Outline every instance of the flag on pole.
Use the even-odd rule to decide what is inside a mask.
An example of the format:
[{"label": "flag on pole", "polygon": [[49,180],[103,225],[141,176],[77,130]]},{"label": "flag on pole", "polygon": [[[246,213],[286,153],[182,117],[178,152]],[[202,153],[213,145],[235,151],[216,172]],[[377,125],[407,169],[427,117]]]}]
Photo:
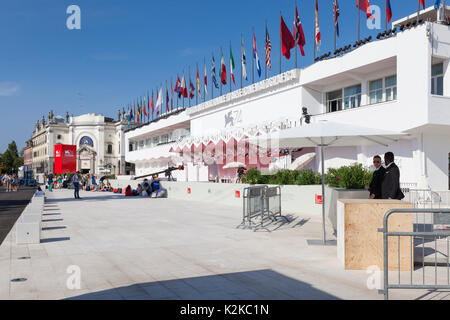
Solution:
[{"label": "flag on pole", "polygon": [[149,122],[150,119],[150,99],[149,92],[148,90],[147,97],[147,108],[148,116],[147,118]]},{"label": "flag on pole", "polygon": [[193,99],[195,96],[195,88],[193,84],[190,75],[189,77],[189,95],[190,99]]},{"label": "flag on pole", "polygon": [[184,98],[187,98],[188,96],[187,88],[185,79],[185,75],[183,73],[183,77],[181,83],[181,93]]},{"label": "flag on pole", "polygon": [[234,72],[235,67],[234,56],[233,58],[231,43],[230,45],[230,75],[233,82],[235,85],[235,81]]},{"label": "flag on pole", "polygon": [[315,42],[316,40],[317,51],[320,51],[321,41],[321,36],[319,19],[319,15],[318,0],[316,0],[315,5]]},{"label": "flag on pole", "polygon": [[265,46],[265,59],[266,65],[271,71],[271,55],[272,47],[271,42],[268,31],[267,25],[266,26]]},{"label": "flag on pole", "polygon": [[173,104],[174,106],[173,102],[173,98],[174,94],[173,85],[172,78],[170,82],[171,82],[171,111],[173,111]]},{"label": "flag on pole", "polygon": [[144,95],[144,101],[143,105],[144,111],[144,116],[147,117],[148,117],[147,108],[146,98]]},{"label": "flag on pole", "polygon": [[169,100],[170,100],[168,87],[167,85],[167,81],[166,83],[166,111],[168,112],[170,111],[169,104]]},{"label": "flag on pole", "polygon": [[425,0],[420,0],[420,2],[422,5],[423,9],[425,9]]},{"label": "flag on pole", "polygon": [[199,70],[197,66],[197,78],[196,80],[197,84],[197,88],[198,94],[201,100],[202,98],[201,92],[200,85]]},{"label": "flag on pole", "polygon": [[204,86],[205,98],[208,94],[207,85],[208,85],[207,76],[207,74],[206,59],[205,57],[204,68]]},{"label": "flag on pole", "polygon": [[435,3],[435,5],[434,6],[436,11],[440,11],[439,10],[441,6],[441,0],[436,0]]},{"label": "flag on pole", "polygon": [[178,93],[178,97],[180,98],[182,94],[181,89],[181,81],[179,77],[180,76],[177,76],[177,80],[175,86],[174,92]]},{"label": "flag on pole", "polygon": [[158,94],[157,92],[157,100],[156,105],[157,115],[159,115],[162,111],[163,102],[163,98],[162,87],[159,90]]},{"label": "flag on pole", "polygon": [[211,74],[212,81],[214,85],[218,90],[219,86],[217,82],[216,76],[215,61],[214,56],[212,56]]},{"label": "flag on pole", "polygon": [[241,39],[241,59],[242,73],[242,77],[246,80],[248,80],[247,76],[246,63],[246,57],[244,45],[242,37]]},{"label": "flag on pole", "polygon": [[339,7],[338,0],[334,0],[333,4],[334,12],[334,20],[336,32],[336,34],[339,38],[339,23],[338,18],[339,20],[340,11]]},{"label": "flag on pole", "polygon": [[282,16],[280,16],[280,28],[282,47],[282,54],[288,59],[290,59],[290,50],[295,47],[295,41],[289,29],[286,25]]},{"label": "flag on pole", "polygon": [[129,105],[128,120],[128,122],[131,122],[131,118],[132,114],[131,105]]},{"label": "flag on pole", "polygon": [[257,47],[256,38],[255,34],[253,34],[253,57],[255,61],[255,63],[259,77],[261,77],[261,67],[257,51]]},{"label": "flag on pole", "polygon": [[388,22],[389,23],[390,23],[393,15],[392,10],[391,4],[390,0],[386,0],[386,14]]},{"label": "flag on pole", "polygon": [[222,84],[225,85],[227,84],[227,78],[226,67],[223,55],[223,52],[221,52],[221,61],[220,76]]},{"label": "flag on pole", "polygon": [[301,21],[300,22],[297,6],[296,7],[295,17],[294,28],[294,48],[296,44],[297,45],[299,46],[302,56],[305,56],[304,47],[306,43],[306,41]]},{"label": "flag on pole", "polygon": [[140,112],[139,99],[137,99],[137,121],[139,124],[140,120]]},{"label": "flag on pole", "polygon": [[369,0],[357,0],[357,8],[358,8],[362,11],[366,13],[367,19],[370,19],[375,20],[375,18],[372,14],[370,8],[370,4]]},{"label": "flag on pole", "polygon": [[151,107],[152,115],[153,117],[154,109],[154,102],[153,89],[152,91],[152,95],[150,107]]}]

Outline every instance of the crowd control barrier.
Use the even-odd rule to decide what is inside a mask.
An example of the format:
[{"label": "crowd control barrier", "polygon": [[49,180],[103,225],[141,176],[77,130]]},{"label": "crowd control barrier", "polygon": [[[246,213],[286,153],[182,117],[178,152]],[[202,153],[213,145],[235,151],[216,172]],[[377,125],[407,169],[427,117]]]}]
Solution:
[{"label": "crowd control barrier", "polygon": [[273,223],[278,221],[279,218],[288,221],[288,219],[282,215],[281,208],[281,187],[269,187],[264,185],[262,186],[256,186],[245,188],[243,195],[243,215],[242,222],[237,228],[252,229],[255,231],[265,230],[269,232],[268,226]]},{"label": "crowd control barrier", "polygon": [[[450,250],[450,229],[440,229],[436,221],[447,220],[450,216],[450,209],[398,209],[387,212],[384,218],[383,224],[383,228],[378,231],[383,233],[384,283],[384,288],[379,292],[384,295],[385,300],[389,299],[390,290],[397,289],[431,290],[434,292],[437,290],[450,290],[450,262],[449,258]],[[388,229],[390,217],[402,214],[414,214],[414,225],[413,232],[392,232]],[[410,271],[402,271],[400,266],[401,256],[400,248],[401,238],[409,239],[408,250],[412,250],[407,255],[411,257],[410,266]],[[389,252],[393,250],[397,250],[397,261],[389,261]],[[392,249],[389,245],[389,241],[393,239],[398,243],[398,249],[395,244]]]}]

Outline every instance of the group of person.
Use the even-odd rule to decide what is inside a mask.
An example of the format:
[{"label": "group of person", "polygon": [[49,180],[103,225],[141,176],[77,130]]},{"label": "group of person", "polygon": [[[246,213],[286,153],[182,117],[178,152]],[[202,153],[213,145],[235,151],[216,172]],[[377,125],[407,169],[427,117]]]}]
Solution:
[{"label": "group of person", "polygon": [[159,175],[153,175],[151,182],[147,179],[144,180],[142,184],[138,184],[137,188],[132,190],[131,186],[127,186],[127,187],[123,192],[125,196],[130,196],[151,197],[153,196],[158,197],[165,197],[164,193],[167,192],[162,188],[160,180],[158,176]]},{"label": "group of person", "polygon": [[372,180],[370,184],[366,186],[366,190],[370,191],[370,199],[404,200],[405,196],[400,187],[400,172],[399,168],[395,163],[395,155],[391,152],[389,152],[384,155],[384,166],[383,166],[381,157],[377,155],[374,157],[373,162],[376,170],[373,174]]},{"label": "group of person", "polygon": [[19,188],[19,180],[17,174],[3,174],[0,178],[0,185],[3,185],[5,188],[7,193],[8,192],[17,192]]}]

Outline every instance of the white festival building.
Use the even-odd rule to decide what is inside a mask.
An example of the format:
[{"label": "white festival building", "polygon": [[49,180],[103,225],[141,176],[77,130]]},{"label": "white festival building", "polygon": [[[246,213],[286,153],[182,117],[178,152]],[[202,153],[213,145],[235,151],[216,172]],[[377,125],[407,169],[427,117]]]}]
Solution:
[{"label": "white festival building", "polygon": [[[421,18],[427,22],[400,30],[400,26],[416,21],[416,16],[407,17],[394,23],[398,31],[380,39],[374,39],[343,54],[329,57],[302,69],[294,69],[179,112],[164,119],[125,132],[125,142],[128,147],[125,156],[126,162],[134,163],[137,177],[166,169],[170,165],[185,164],[185,171],[174,172],[174,177],[180,181],[232,181],[237,177],[236,169],[223,169],[228,162],[242,159],[248,166],[249,147],[245,145],[246,138],[301,125],[302,108],[307,107],[312,122],[324,120],[378,129],[402,132],[410,134],[388,147],[329,147],[325,149],[325,169],[358,163],[370,168],[373,156],[390,151],[394,152],[401,171],[401,182],[412,187],[431,188],[435,190],[449,190],[450,147],[450,26],[436,22],[436,15],[430,8],[421,12]],[[223,157],[218,161],[209,161],[196,157],[179,157],[181,151],[204,150],[211,146],[215,147],[213,154],[223,142],[234,150],[238,144],[245,146],[243,156]],[[252,165],[258,167],[301,168],[302,164],[294,160],[305,154],[317,153],[316,149],[304,149],[300,146],[292,155],[268,154],[271,164],[258,161]],[[317,171],[321,164],[320,156],[315,156],[312,161],[303,166]]]}]

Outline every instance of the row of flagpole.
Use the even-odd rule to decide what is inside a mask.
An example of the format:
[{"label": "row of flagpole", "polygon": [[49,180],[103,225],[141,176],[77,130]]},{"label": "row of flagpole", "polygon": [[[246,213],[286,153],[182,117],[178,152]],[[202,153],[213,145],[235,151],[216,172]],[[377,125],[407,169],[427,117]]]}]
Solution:
[{"label": "row of flagpole", "polygon": [[[204,57],[203,97],[201,88],[198,62],[197,64],[196,87],[192,82],[190,65],[188,69],[189,87],[188,89],[184,69],[182,79],[177,74],[177,80],[173,89],[173,78],[170,82],[170,91],[166,80],[166,90],[164,99],[163,82],[156,90],[156,98],[154,100],[153,89],[151,99],[148,91],[147,98],[141,97],[129,104],[128,121],[143,123],[155,120],[164,114],[174,112],[174,94],[177,93],[175,110],[185,109],[185,98],[188,98],[188,106],[191,107],[191,100],[196,96],[196,104],[200,103],[199,98],[205,102],[208,95],[208,81],[206,57]],[[295,2],[295,14],[293,34],[284,22],[282,13],[280,10],[280,44],[279,73],[282,74],[282,57],[290,59],[290,50],[295,48],[295,68],[298,68],[297,47],[299,47],[301,56],[305,56],[304,48],[306,41],[301,21],[299,17],[297,4]],[[230,93],[233,89],[232,82],[236,85],[234,73],[235,65],[231,41],[230,46],[229,76],[227,76],[227,68],[224,58],[222,46],[220,50],[220,57],[219,82],[217,81],[214,55],[212,52],[210,76],[211,80],[211,99],[214,99],[214,89],[219,89],[222,96],[223,86],[229,83]],[[319,1],[315,0],[314,12],[314,61],[316,57],[316,53],[320,51],[321,37],[319,18]],[[252,27],[252,84],[255,84],[255,67],[260,79],[262,72],[257,49],[255,31]],[[375,19],[371,13],[369,0],[356,0],[357,18],[357,37],[360,41],[360,15],[362,11],[366,13],[367,19]],[[268,71],[272,70],[271,58],[272,46],[268,30],[268,24],[266,19],[265,24],[265,64],[265,80],[268,76]],[[244,44],[244,38],[241,33],[241,76],[240,87],[243,88],[243,79],[249,81],[247,73],[247,61]],[[339,18],[340,12],[338,0],[332,0],[333,5],[334,31],[334,48],[336,52],[337,38],[339,34]],[[386,0],[386,31],[392,17],[392,9],[390,0]],[[425,0],[418,0],[417,16],[419,20],[420,5],[425,9]],[[435,0],[436,11],[441,7],[441,0]],[[166,111],[163,112],[164,101],[166,105]]]}]

